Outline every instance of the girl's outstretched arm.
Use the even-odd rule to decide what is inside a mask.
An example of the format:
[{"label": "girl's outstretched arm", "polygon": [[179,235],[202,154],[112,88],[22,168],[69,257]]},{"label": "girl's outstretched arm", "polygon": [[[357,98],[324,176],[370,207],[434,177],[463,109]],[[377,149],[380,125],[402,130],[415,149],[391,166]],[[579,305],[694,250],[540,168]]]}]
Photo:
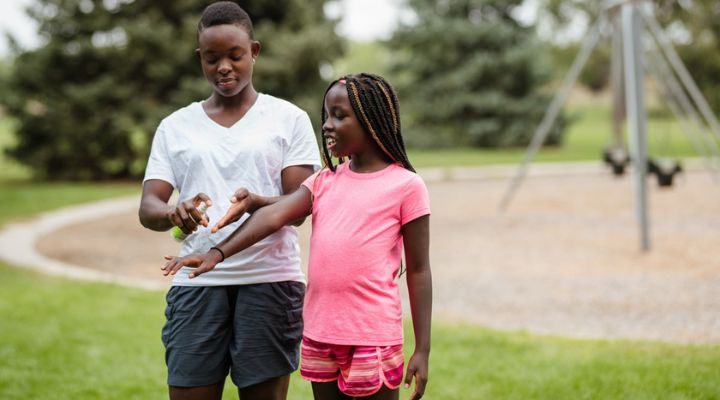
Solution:
[{"label": "girl's outstretched arm", "polygon": [[[212,233],[216,233],[221,228],[240,219],[246,213],[252,213],[260,208],[274,203],[278,201],[283,197],[297,190],[301,185],[313,172],[313,167],[310,165],[296,165],[283,168],[281,175],[281,179],[283,195],[279,196],[261,196],[251,192],[245,188],[238,189],[231,198],[231,206],[224,216],[212,226]],[[304,217],[296,221],[291,221],[292,225],[299,226],[303,223]]]},{"label": "girl's outstretched arm", "polygon": [[415,389],[409,399],[419,399],[423,396],[428,379],[428,367],[430,347],[432,303],[432,281],[429,257],[429,215],[425,215],[403,225],[402,231],[407,269],[407,282],[415,340],[415,349],[408,363],[404,387],[409,388],[413,378],[415,379]]},{"label": "girl's outstretched arm", "polygon": [[196,267],[194,271],[189,274],[189,278],[193,278],[214,268],[216,264],[233,255],[247,248],[278,230],[289,223],[308,216],[312,210],[312,199],[311,192],[306,187],[302,186],[291,194],[281,197],[279,201],[261,208],[255,212],[227,238],[204,254],[191,255],[183,257],[166,257],[167,263],[161,268],[165,275],[174,274],[183,266]]}]

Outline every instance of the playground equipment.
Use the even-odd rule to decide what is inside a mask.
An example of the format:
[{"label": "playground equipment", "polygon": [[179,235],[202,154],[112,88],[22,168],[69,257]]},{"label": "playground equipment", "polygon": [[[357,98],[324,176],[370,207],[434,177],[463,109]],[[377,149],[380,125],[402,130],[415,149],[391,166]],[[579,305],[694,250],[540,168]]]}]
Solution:
[{"label": "playground equipment", "polygon": [[[545,140],[570,90],[599,40],[602,31],[611,31],[613,48],[611,71],[611,81],[613,92],[613,123],[615,143],[606,153],[606,159],[619,173],[632,164],[634,175],[636,214],[639,227],[641,250],[646,251],[650,250],[649,219],[647,209],[647,174],[649,170],[656,174],[660,185],[671,184],[673,176],[683,170],[679,165],[668,169],[654,161],[648,166],[646,131],[646,114],[643,85],[644,71],[653,74],[656,78],[659,90],[669,108],[680,122],[685,132],[696,151],[702,158],[706,168],[716,180],[720,180],[720,124],[654,16],[652,2],[641,0],[605,0],[599,17],[583,39],[580,49],[560,88],[556,93],[541,122],[536,129],[524,157],[499,206],[501,212],[506,210],[537,152]],[[616,149],[623,149],[621,122],[626,114],[629,134],[629,157],[622,156]],[[648,62],[642,62],[644,53]],[[643,35],[643,25],[648,29]]]}]

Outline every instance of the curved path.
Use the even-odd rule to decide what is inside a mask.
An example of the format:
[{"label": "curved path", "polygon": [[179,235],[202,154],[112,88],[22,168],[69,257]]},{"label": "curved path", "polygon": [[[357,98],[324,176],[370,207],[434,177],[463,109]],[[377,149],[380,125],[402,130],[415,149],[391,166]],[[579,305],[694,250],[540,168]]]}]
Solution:
[{"label": "curved path", "polygon": [[[496,207],[509,181],[503,177],[513,170],[462,170],[421,172],[428,183],[433,207],[431,249],[434,284],[434,306],[436,318],[500,328],[580,337],[645,339],[692,343],[720,343],[720,186],[705,173],[686,173],[671,190],[661,190],[651,181],[650,190],[653,251],[640,253],[634,216],[632,186],[629,178],[615,179],[600,172],[596,165],[583,167],[534,169],[534,175],[524,183],[506,215],[497,214]],[[66,209],[29,222],[9,225],[0,234],[0,257],[16,265],[31,266],[52,273],[154,289],[168,287],[168,281],[158,273],[163,254],[174,254],[178,248],[167,233],[154,233],[141,228],[137,220],[137,197]],[[300,228],[302,248],[307,248],[309,222]]]}]

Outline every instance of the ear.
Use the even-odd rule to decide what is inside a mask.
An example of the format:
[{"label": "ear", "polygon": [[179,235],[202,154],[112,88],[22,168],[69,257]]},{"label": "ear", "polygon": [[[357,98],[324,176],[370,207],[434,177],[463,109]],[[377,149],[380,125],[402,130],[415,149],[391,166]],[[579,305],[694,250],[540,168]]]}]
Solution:
[{"label": "ear", "polygon": [[251,54],[253,58],[257,58],[259,54],[262,47],[261,43],[258,41],[252,41],[251,46]]},{"label": "ear", "polygon": [[195,51],[195,53],[199,60],[200,58],[201,60],[200,48],[196,48]]}]

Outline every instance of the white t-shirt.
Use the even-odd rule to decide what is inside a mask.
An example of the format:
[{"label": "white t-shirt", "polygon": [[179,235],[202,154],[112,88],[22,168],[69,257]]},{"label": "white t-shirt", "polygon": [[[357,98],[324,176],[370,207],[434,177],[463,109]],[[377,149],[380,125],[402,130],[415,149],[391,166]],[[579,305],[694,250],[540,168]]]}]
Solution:
[{"label": "white t-shirt", "polygon": [[[317,142],[307,113],[290,103],[269,95],[259,94],[255,103],[239,121],[229,128],[219,125],[206,114],[199,101],[176,111],[162,121],[155,134],[144,180],[158,179],[168,182],[179,191],[179,201],[187,200],[200,192],[207,194],[212,200],[212,205],[207,211],[211,226],[223,216],[229,207],[232,194],[240,187],[247,187],[251,192],[266,196],[282,195],[281,171],[286,167],[296,165],[313,165],[317,170],[320,164]],[[191,268],[183,267],[173,278],[174,286],[209,286],[232,285],[285,281],[306,281],[300,267],[299,247],[295,227],[286,226],[251,247],[228,258],[209,272],[192,279],[187,276]],[[242,219],[211,235],[209,228],[200,227],[183,242],[180,254],[204,253],[227,237],[247,218],[247,213]]]}]

